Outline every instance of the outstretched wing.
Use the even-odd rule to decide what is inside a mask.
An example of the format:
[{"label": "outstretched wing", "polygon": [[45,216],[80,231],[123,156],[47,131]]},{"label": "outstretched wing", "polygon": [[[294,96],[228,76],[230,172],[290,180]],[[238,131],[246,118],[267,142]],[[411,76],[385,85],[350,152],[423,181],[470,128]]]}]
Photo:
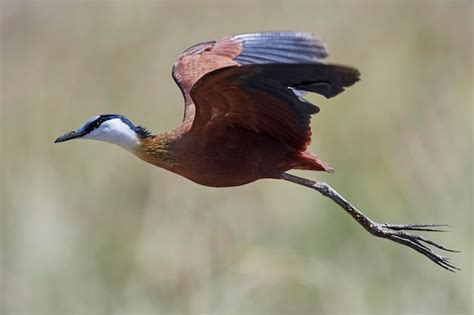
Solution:
[{"label": "outstretched wing", "polygon": [[337,65],[328,65],[320,63],[288,64],[252,64],[240,66],[232,66],[213,71],[202,77],[194,86],[191,91],[191,98],[195,101],[196,111],[191,132],[206,134],[212,136],[229,127],[236,126],[273,138],[287,145],[290,149],[303,153],[310,141],[311,131],[309,126],[311,115],[318,112],[319,108],[310,103],[301,97],[301,91],[315,92],[329,98],[341,93],[344,89],[357,81],[359,77],[358,71],[354,68]]},{"label": "outstretched wing", "polygon": [[291,32],[265,32],[245,34],[225,37],[218,40],[198,44],[189,48],[181,54],[174,64],[172,74],[174,79],[180,88],[185,100],[185,109],[184,120],[192,121],[195,113],[195,107],[190,95],[191,90],[198,80],[208,73],[224,67],[254,64],[284,63],[288,64],[307,63],[316,63],[328,56],[325,44],[307,33]]}]

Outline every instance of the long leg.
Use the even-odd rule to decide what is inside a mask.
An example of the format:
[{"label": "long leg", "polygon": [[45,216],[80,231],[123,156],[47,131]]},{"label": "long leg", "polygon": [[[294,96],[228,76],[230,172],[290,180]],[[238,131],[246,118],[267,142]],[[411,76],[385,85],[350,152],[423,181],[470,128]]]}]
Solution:
[{"label": "long leg", "polygon": [[391,240],[409,247],[417,251],[430,259],[437,264],[446,269],[453,272],[459,269],[451,264],[448,258],[444,257],[433,252],[427,245],[430,245],[443,250],[451,252],[458,252],[449,249],[435,242],[420,236],[403,232],[408,230],[413,231],[427,231],[431,232],[442,231],[446,231],[439,228],[448,227],[448,225],[430,224],[408,224],[404,225],[398,224],[384,224],[375,222],[366,216],[340,195],[339,193],[326,183],[317,181],[310,180],[292,175],[287,173],[282,173],[281,179],[314,189],[335,202],[349,214],[361,225],[369,232],[373,235]]}]

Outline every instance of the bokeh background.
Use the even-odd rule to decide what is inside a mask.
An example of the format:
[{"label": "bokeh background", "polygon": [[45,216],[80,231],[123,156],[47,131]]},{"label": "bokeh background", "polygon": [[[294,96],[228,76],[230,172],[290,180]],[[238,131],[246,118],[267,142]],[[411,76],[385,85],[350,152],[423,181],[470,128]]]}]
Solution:
[{"label": "bokeh background", "polygon": [[[473,1],[186,1],[1,1],[1,261],[1,313],[8,314],[353,314],[470,314],[472,310],[472,279],[473,237],[472,229],[473,157]],[[336,174],[295,172],[306,177],[327,181],[374,220],[395,223],[450,223],[454,231],[429,236],[463,253],[450,255],[462,271],[455,274],[445,271],[412,250],[369,235],[335,204],[313,191],[285,182],[266,180],[235,188],[219,189],[204,187],[142,162],[120,148],[97,142],[70,142],[54,146],[53,141],[60,134],[78,126],[97,113],[120,113],[158,133],[179,125],[183,111],[182,98],[171,77],[171,66],[181,51],[195,43],[237,33],[265,30],[295,30],[312,32],[327,42],[332,54],[328,61],[358,66],[363,80],[330,102],[316,95],[308,98],[323,109],[314,117],[312,150],[336,168]]]}]

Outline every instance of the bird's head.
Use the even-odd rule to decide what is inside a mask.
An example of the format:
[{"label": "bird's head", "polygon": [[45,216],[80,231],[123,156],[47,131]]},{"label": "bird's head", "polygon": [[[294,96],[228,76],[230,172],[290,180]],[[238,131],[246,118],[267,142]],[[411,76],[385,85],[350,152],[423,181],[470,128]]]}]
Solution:
[{"label": "bird's head", "polygon": [[74,139],[90,139],[103,141],[118,145],[128,150],[134,149],[136,146],[140,144],[140,139],[151,136],[149,131],[142,127],[136,126],[128,119],[122,115],[112,114],[105,114],[103,115],[95,116],[88,120],[79,128],[62,135],[55,140],[55,143],[63,142]]}]

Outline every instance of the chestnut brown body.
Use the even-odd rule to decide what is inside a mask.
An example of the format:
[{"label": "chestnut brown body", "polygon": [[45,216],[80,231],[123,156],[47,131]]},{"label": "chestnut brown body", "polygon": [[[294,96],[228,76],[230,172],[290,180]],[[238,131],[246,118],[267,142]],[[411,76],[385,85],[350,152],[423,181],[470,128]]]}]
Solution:
[{"label": "chestnut brown body", "polygon": [[182,91],[185,102],[184,122],[173,131],[142,139],[136,154],[146,161],[174,172],[202,185],[217,187],[238,186],[263,178],[279,178],[286,170],[301,169],[320,171],[332,171],[331,167],[321,161],[306,149],[311,140],[310,120],[312,115],[318,112],[319,108],[302,98],[305,92],[315,92],[329,98],[338,94],[358,80],[359,74],[356,69],[346,66],[324,64],[321,60],[327,56],[325,45],[307,33],[283,32],[269,32],[238,35],[196,45],[186,50],[177,60],[173,68],[173,77]]}]

